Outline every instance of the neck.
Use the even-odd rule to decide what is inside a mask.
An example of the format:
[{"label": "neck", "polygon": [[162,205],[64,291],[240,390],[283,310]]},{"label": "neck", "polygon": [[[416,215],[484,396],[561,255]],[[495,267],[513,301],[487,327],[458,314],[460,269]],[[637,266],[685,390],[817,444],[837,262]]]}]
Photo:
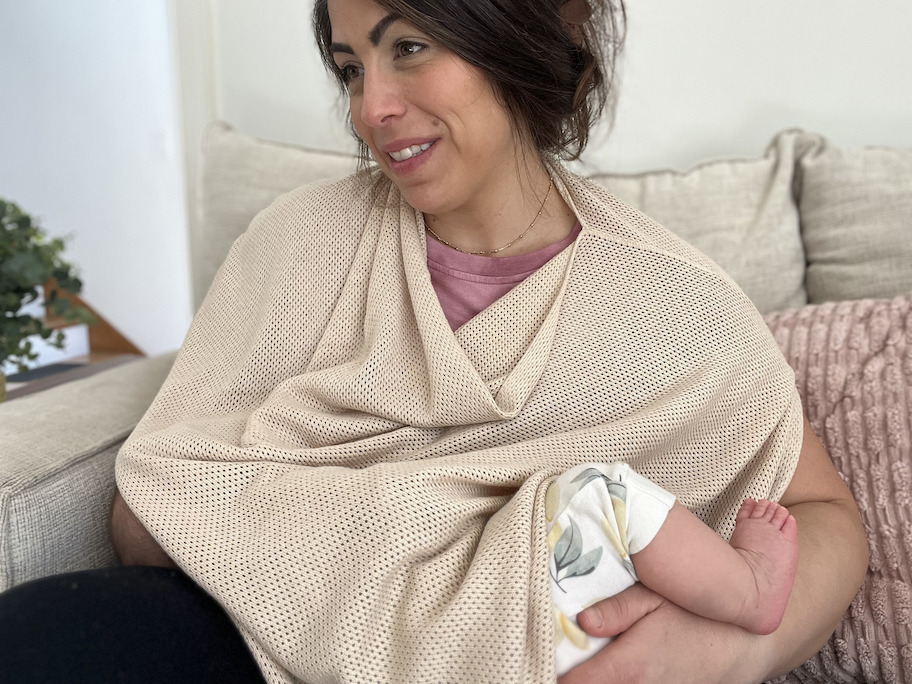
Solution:
[{"label": "neck", "polygon": [[555,187],[551,187],[551,179],[542,164],[538,164],[526,174],[512,174],[501,184],[482,195],[476,196],[471,204],[445,214],[425,214],[425,222],[433,237],[463,252],[481,253],[487,256],[512,256],[531,252],[563,239],[573,227],[573,215]]}]

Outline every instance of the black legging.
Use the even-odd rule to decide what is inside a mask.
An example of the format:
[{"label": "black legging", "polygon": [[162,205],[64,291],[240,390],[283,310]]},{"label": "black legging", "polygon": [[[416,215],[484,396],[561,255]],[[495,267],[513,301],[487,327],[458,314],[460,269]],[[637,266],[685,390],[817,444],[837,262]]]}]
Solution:
[{"label": "black legging", "polygon": [[248,683],[264,681],[243,639],[221,607],[184,574],[176,570],[151,567],[119,567],[54,576],[25,583],[0,594],[0,681],[4,684],[86,683],[103,684],[108,682],[153,683]]}]

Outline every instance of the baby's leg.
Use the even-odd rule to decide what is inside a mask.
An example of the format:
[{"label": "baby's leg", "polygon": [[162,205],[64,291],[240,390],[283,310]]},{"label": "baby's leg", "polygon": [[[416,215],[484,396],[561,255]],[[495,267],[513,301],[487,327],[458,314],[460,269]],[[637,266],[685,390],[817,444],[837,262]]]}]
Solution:
[{"label": "baby's leg", "polygon": [[675,504],[662,527],[648,546],[631,557],[640,581],[648,587],[690,611],[709,618],[738,625],[752,632],[761,634],[773,632],[782,620],[797,569],[797,525],[786,509],[768,501],[746,500],[739,511],[732,540],[728,543],[681,505]]}]

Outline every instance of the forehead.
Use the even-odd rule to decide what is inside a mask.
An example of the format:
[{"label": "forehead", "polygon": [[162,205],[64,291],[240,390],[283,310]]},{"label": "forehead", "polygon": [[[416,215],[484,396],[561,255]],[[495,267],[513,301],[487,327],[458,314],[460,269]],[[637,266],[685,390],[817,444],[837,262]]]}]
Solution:
[{"label": "forehead", "polygon": [[394,18],[389,11],[371,0],[327,0],[327,7],[333,41],[342,38],[349,40],[368,37],[372,30],[382,21],[387,26]]}]

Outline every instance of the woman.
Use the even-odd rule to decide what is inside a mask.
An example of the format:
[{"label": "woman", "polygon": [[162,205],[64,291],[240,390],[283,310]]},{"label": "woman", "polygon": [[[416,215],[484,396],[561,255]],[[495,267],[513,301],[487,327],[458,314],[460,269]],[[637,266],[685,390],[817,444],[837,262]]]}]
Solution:
[{"label": "woman", "polygon": [[553,476],[581,462],[625,460],[675,494],[720,532],[729,531],[744,496],[778,498],[798,520],[801,566],[783,626],[766,638],[691,615],[637,586],[580,614],[580,625],[593,636],[624,634],[560,681],[759,681],[798,665],[826,639],[862,580],[866,547],[854,503],[801,414],[791,376],[755,310],[713,264],[635,212],[558,166],[555,157],[577,155],[604,101],[611,74],[594,49],[618,9],[577,0],[516,3],[318,0],[314,17],[322,53],[350,97],[352,125],[380,169],[323,187],[305,188],[277,201],[235,246],[196,319],[169,381],[119,457],[114,541],[126,563],[178,566],[226,608],[268,680],[415,681],[546,681],[554,676],[543,507],[544,491]]}]

